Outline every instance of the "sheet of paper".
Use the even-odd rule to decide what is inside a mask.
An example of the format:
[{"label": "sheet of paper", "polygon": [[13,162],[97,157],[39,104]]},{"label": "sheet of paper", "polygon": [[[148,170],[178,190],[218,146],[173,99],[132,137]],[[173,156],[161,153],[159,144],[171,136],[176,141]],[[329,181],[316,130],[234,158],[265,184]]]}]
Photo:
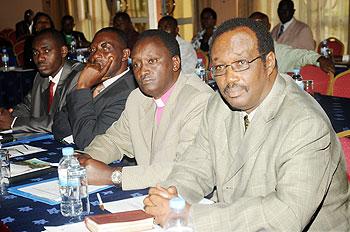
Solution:
[{"label": "sheet of paper", "polygon": [[11,129],[7,130],[0,131],[0,132],[4,134],[8,134],[13,133],[13,130]]},{"label": "sheet of paper", "polygon": [[[58,183],[58,179],[53,180],[45,182],[41,182],[37,184],[24,187],[18,189],[18,190],[26,193],[36,197],[43,198],[53,201],[60,202],[60,197]],[[95,192],[101,189],[106,189],[104,188],[109,187],[107,185],[101,186],[88,185],[89,194]]]},{"label": "sheet of paper", "polygon": [[10,157],[11,158],[19,156],[21,156],[36,153],[46,151],[48,150],[37,147],[34,147],[34,146],[19,144],[21,145],[17,145],[4,148],[7,149],[9,151]]},{"label": "sheet of paper", "polygon": [[52,166],[48,165],[41,167],[34,167],[30,165],[25,165],[13,163],[11,163],[10,169],[11,173],[11,177],[13,177],[24,174],[32,172],[41,170],[46,169],[51,167]]}]

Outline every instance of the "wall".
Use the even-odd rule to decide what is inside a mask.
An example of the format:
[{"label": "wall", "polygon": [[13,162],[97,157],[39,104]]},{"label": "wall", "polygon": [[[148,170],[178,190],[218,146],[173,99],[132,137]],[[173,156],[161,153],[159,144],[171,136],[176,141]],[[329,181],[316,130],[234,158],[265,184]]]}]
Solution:
[{"label": "wall", "polygon": [[11,28],[15,29],[15,24],[20,21],[23,20],[23,16],[26,9],[31,9],[35,12],[40,11],[42,11],[42,1],[40,0],[0,0],[0,30],[4,29],[5,28]]}]

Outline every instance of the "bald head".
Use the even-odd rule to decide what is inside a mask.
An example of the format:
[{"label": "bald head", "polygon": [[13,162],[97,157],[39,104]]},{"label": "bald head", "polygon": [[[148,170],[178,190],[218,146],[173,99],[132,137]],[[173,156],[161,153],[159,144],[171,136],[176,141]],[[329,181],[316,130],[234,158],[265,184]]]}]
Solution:
[{"label": "bald head", "polygon": [[250,18],[258,22],[259,22],[263,23],[266,27],[269,32],[271,25],[269,21],[269,19],[267,15],[261,12],[255,12],[253,13],[248,17]]}]

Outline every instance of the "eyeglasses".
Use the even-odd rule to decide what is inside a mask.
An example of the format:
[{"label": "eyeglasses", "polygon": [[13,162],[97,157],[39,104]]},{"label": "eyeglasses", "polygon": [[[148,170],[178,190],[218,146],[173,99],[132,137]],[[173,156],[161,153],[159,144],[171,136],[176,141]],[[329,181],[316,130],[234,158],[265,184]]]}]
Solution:
[{"label": "eyeglasses", "polygon": [[245,59],[238,60],[233,62],[230,64],[222,64],[214,66],[210,68],[210,71],[214,77],[222,76],[222,75],[226,74],[227,70],[228,67],[232,67],[230,68],[235,72],[239,72],[244,71],[250,68],[250,66],[249,64],[262,57],[263,56],[259,56],[249,61]]}]

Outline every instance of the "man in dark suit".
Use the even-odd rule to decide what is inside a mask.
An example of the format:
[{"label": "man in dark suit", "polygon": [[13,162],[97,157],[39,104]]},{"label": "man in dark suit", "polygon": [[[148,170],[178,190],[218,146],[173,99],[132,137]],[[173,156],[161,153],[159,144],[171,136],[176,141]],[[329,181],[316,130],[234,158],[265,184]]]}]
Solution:
[{"label": "man in dark suit", "polygon": [[19,104],[12,109],[6,109],[0,108],[0,130],[8,129],[41,132],[50,132],[54,114],[58,108],[64,105],[66,92],[64,85],[81,69],[81,65],[67,61],[66,58],[68,50],[65,44],[61,33],[54,29],[45,29],[38,33],[33,40],[33,56],[34,62],[38,68],[38,72],[34,80],[33,87],[31,91],[25,98],[22,103]]},{"label": "man in dark suit", "polygon": [[31,9],[29,9],[25,11],[24,15],[24,19],[16,24],[16,38],[19,39],[26,36],[31,34],[31,29],[34,13]]},{"label": "man in dark suit", "polygon": [[104,28],[97,32],[90,47],[91,52],[89,62],[79,76],[77,76],[71,85],[76,85],[75,89],[67,96],[67,105],[59,112],[55,116],[52,130],[56,139],[60,140],[64,139],[70,143],[72,134],[75,144],[82,149],[89,145],[95,136],[104,133],[119,117],[124,109],[127,98],[132,90],[134,90],[137,86],[132,73],[127,64],[130,53],[130,49],[127,48],[126,38],[123,32],[114,28]]},{"label": "man in dark suit", "polygon": [[72,41],[74,40],[76,44],[75,43],[76,48],[87,47],[90,45],[90,42],[88,41],[87,40],[82,32],[76,31],[73,30],[74,26],[75,26],[74,19],[71,15],[65,15],[64,17],[63,15],[61,22],[62,34],[64,35],[66,42],[67,45],[71,47],[72,45]]}]

